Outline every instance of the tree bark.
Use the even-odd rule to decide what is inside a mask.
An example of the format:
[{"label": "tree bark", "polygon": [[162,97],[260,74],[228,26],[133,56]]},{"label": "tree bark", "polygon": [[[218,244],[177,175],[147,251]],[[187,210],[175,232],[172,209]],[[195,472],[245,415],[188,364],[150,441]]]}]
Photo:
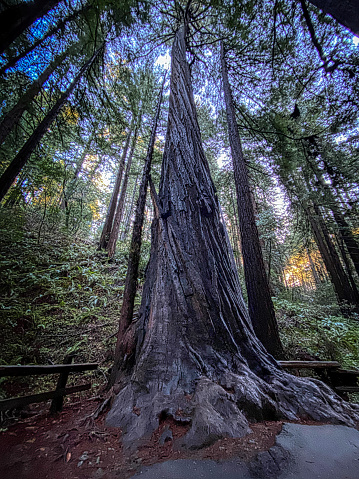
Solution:
[{"label": "tree bark", "polygon": [[235,114],[233,99],[228,77],[228,73],[223,44],[221,50],[221,60],[224,96],[226,105],[228,133],[232,156],[237,198],[238,214],[240,229],[246,287],[248,298],[248,309],[255,333],[269,352],[279,359],[283,356],[283,350],[280,340],[269,284],[262,253],[259,236],[255,220],[247,169],[244,159]]},{"label": "tree bark", "polygon": [[60,0],[34,0],[30,2],[23,2],[17,5],[13,5],[9,7],[0,14],[0,54],[20,35],[38,19],[42,17],[58,4]]},{"label": "tree bark", "polygon": [[139,196],[136,205],[135,219],[132,232],[131,243],[129,251],[129,258],[122,304],[119,322],[119,327],[115,351],[114,363],[108,385],[110,387],[113,385],[120,370],[123,361],[126,354],[133,354],[133,350],[129,351],[129,347],[124,340],[125,332],[131,324],[133,316],[134,305],[138,279],[138,273],[142,241],[142,233],[147,192],[150,175],[153,154],[158,122],[160,116],[163,91],[166,78],[166,73],[163,80],[153,124],[146,157],[139,190]]},{"label": "tree bark", "polygon": [[19,122],[24,112],[29,106],[35,97],[41,90],[44,84],[64,59],[68,53],[63,53],[58,55],[30,86],[23,96],[19,100],[15,106],[4,116],[0,124],[0,144],[3,143],[8,135]]},{"label": "tree bark", "polygon": [[318,420],[351,423],[358,417],[354,406],[344,403],[326,386],[318,381],[294,377],[280,370],[278,364],[265,350],[254,334],[240,291],[239,278],[231,257],[231,251],[220,213],[218,201],[201,141],[185,47],[185,28],[180,28],[176,34],[172,51],[171,89],[168,122],[159,195],[152,188],[155,216],[152,226],[152,245],[138,320],[131,323],[124,334],[130,346],[129,354],[124,357],[113,389],[117,394],[107,419],[109,425],[122,428],[124,444],[139,442],[150,438],[161,422],[169,418],[188,427],[186,434],[177,440],[177,446],[200,447],[223,437],[241,437],[249,432],[248,420],[308,417]]},{"label": "tree bark", "polygon": [[309,250],[310,249],[306,248],[307,255],[308,257],[311,270],[315,285],[318,286],[321,284],[321,283],[316,267]]},{"label": "tree bark", "polygon": [[331,207],[332,213],[333,211],[334,218],[339,228],[339,232],[343,241],[347,247],[348,253],[353,263],[358,276],[359,278],[359,246],[353,234],[350,226],[347,222],[343,215],[339,210],[337,206],[333,206],[335,207]]},{"label": "tree bark", "polygon": [[95,59],[99,54],[103,47],[103,44],[83,66],[70,85],[57,101],[37,127],[33,133],[7,168],[2,175],[0,179],[0,201],[1,201],[11,186],[17,176],[28,160],[35,148],[41,140],[56,117],[79,82],[83,75],[90,67]]},{"label": "tree bark", "polygon": [[123,231],[121,233],[121,240],[126,240],[130,227],[131,219],[133,211],[133,208],[137,191],[138,181],[139,177],[139,173],[137,173],[134,184],[132,192],[132,195],[131,202],[129,206],[126,214],[126,218]]},{"label": "tree bark", "polygon": [[116,208],[118,196],[122,180],[122,177],[126,159],[132,133],[133,124],[133,120],[132,118],[130,127],[122,154],[120,163],[116,178],[115,183],[110,202],[108,208],[105,221],[101,235],[98,250],[106,250],[108,243],[113,224]]},{"label": "tree bark", "polygon": [[114,218],[113,223],[108,242],[107,246],[107,250],[109,258],[112,258],[115,253],[119,232],[120,225],[122,220],[123,212],[127,190],[128,180],[129,175],[132,164],[132,161],[138,137],[139,130],[141,125],[141,117],[142,115],[141,112],[137,121],[132,142],[132,144],[129,156],[127,163],[124,177],[120,195]]},{"label": "tree bark", "polygon": [[336,223],[337,223],[340,235],[346,246],[350,257],[353,263],[358,276],[359,278],[359,246],[353,234],[350,226],[346,220],[338,205],[338,202],[331,189],[325,181],[322,173],[319,169],[316,163],[310,163],[315,172],[317,178],[329,208],[332,212]]},{"label": "tree bark", "polygon": [[330,276],[338,301],[344,315],[348,313],[346,303],[354,305],[358,308],[357,298],[350,284],[346,274],[342,266],[334,245],[330,238],[320,212],[319,208],[315,204],[314,209],[314,214],[308,207],[306,211],[312,228],[314,236],[316,242],[326,268]]}]

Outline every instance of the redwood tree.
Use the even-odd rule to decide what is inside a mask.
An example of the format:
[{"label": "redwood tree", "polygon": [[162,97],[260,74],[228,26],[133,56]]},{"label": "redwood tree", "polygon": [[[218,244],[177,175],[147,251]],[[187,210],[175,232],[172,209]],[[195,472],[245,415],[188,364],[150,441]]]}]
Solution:
[{"label": "redwood tree", "polygon": [[223,82],[223,87],[226,106],[229,141],[231,149],[236,190],[244,269],[248,301],[249,314],[256,334],[268,351],[278,359],[284,355],[279,335],[273,304],[271,297],[269,283],[264,263],[251,195],[247,169],[244,158],[236,119],[232,93],[228,77],[228,71],[223,44],[222,42],[221,53],[221,59]]},{"label": "redwood tree", "polygon": [[117,374],[114,391],[118,393],[107,419],[109,425],[121,427],[125,442],[149,438],[162,420],[169,416],[182,424],[188,424],[190,430],[178,441],[188,447],[200,447],[224,436],[237,437],[245,435],[249,430],[248,420],[308,417],[313,419],[352,424],[358,413],[354,406],[343,403],[328,387],[317,381],[297,377],[284,373],[255,336],[241,295],[238,275],[231,258],[230,247],[220,213],[218,201],[202,145],[186,53],[186,25],[177,31],[172,51],[171,90],[168,121],[159,195],[154,194],[155,216],[152,226],[152,245],[138,320],[131,323],[125,334],[132,335],[135,346],[126,353]]}]

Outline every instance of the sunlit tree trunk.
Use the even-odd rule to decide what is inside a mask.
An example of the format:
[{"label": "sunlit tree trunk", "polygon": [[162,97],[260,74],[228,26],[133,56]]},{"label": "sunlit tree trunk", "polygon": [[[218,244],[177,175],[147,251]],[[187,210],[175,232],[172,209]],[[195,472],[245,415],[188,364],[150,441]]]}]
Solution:
[{"label": "sunlit tree trunk", "polygon": [[309,250],[307,247],[306,250],[310,266],[311,270],[315,285],[318,286],[322,283],[321,282],[313,260]]},{"label": "sunlit tree trunk", "polygon": [[132,133],[133,123],[132,119],[131,124],[126,140],[122,154],[113,190],[108,208],[104,225],[102,231],[98,249],[100,250],[107,249],[108,242],[112,230],[113,224],[117,203],[120,188],[128,150]]},{"label": "sunlit tree trunk", "polygon": [[127,190],[128,181],[130,170],[132,165],[132,161],[136,145],[141,124],[141,114],[140,114],[136,124],[130,152],[127,162],[125,173],[120,194],[113,221],[113,223],[108,242],[107,247],[108,254],[110,258],[115,254],[116,246],[118,238],[120,226],[122,220]]},{"label": "sunlit tree trunk", "polygon": [[126,240],[129,230],[132,216],[133,212],[133,208],[137,191],[138,184],[139,174],[137,174],[135,180],[135,184],[134,184],[132,193],[131,202],[127,211],[126,218],[123,230],[121,233],[121,240]]}]

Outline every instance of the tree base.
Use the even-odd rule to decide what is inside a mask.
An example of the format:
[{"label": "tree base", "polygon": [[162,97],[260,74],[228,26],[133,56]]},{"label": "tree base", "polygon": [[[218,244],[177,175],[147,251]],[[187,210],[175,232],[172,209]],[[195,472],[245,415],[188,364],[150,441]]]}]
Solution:
[{"label": "tree base", "polygon": [[249,423],[267,420],[293,420],[308,419],[323,422],[353,426],[359,419],[359,406],[343,402],[331,389],[319,380],[296,377],[277,369],[265,380],[258,377],[247,367],[243,365],[242,372],[236,374],[229,371],[218,380],[212,380],[206,377],[199,377],[192,393],[178,386],[175,390],[168,391],[168,385],[148,384],[146,388],[131,381],[118,393],[107,419],[107,425],[121,428],[123,432],[123,441],[125,445],[138,446],[149,439],[164,419],[169,417],[180,424],[189,424],[188,432],[177,441],[177,446],[192,449],[208,446],[220,438],[241,438],[250,432]]}]

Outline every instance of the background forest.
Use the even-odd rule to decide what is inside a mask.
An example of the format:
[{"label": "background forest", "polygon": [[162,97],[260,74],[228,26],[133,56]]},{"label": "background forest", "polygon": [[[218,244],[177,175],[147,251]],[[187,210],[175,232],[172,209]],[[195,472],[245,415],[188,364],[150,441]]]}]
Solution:
[{"label": "background forest", "polygon": [[[0,128],[0,278],[1,364],[60,363],[66,354],[75,353],[79,361],[100,362],[95,384],[105,385],[112,365],[136,206],[151,133],[156,132],[151,172],[152,183],[158,188],[166,129],[169,83],[164,74],[170,67],[169,51],[176,28],[177,11],[187,6],[176,1],[95,0],[33,1],[34,18],[12,37],[4,25],[11,25],[12,15],[25,17],[27,2],[8,0],[0,3],[0,44],[0,89],[1,93]],[[227,126],[221,66],[220,41],[225,45],[228,73],[262,253],[285,355],[289,359],[336,360],[348,368],[359,368],[359,238],[358,179],[359,157],[358,104],[359,38],[331,17],[304,0],[290,2],[278,0],[227,2],[209,1],[192,2],[193,11],[197,13],[188,48],[196,104],[203,142],[242,284],[243,295],[247,299],[238,203]],[[145,270],[150,251],[153,204],[148,193],[145,208],[135,314],[139,306]],[[13,395],[24,383],[6,380],[1,385],[1,396]],[[164,88],[157,131],[153,124],[163,80]],[[34,390],[45,381],[42,377],[26,387]]]}]

